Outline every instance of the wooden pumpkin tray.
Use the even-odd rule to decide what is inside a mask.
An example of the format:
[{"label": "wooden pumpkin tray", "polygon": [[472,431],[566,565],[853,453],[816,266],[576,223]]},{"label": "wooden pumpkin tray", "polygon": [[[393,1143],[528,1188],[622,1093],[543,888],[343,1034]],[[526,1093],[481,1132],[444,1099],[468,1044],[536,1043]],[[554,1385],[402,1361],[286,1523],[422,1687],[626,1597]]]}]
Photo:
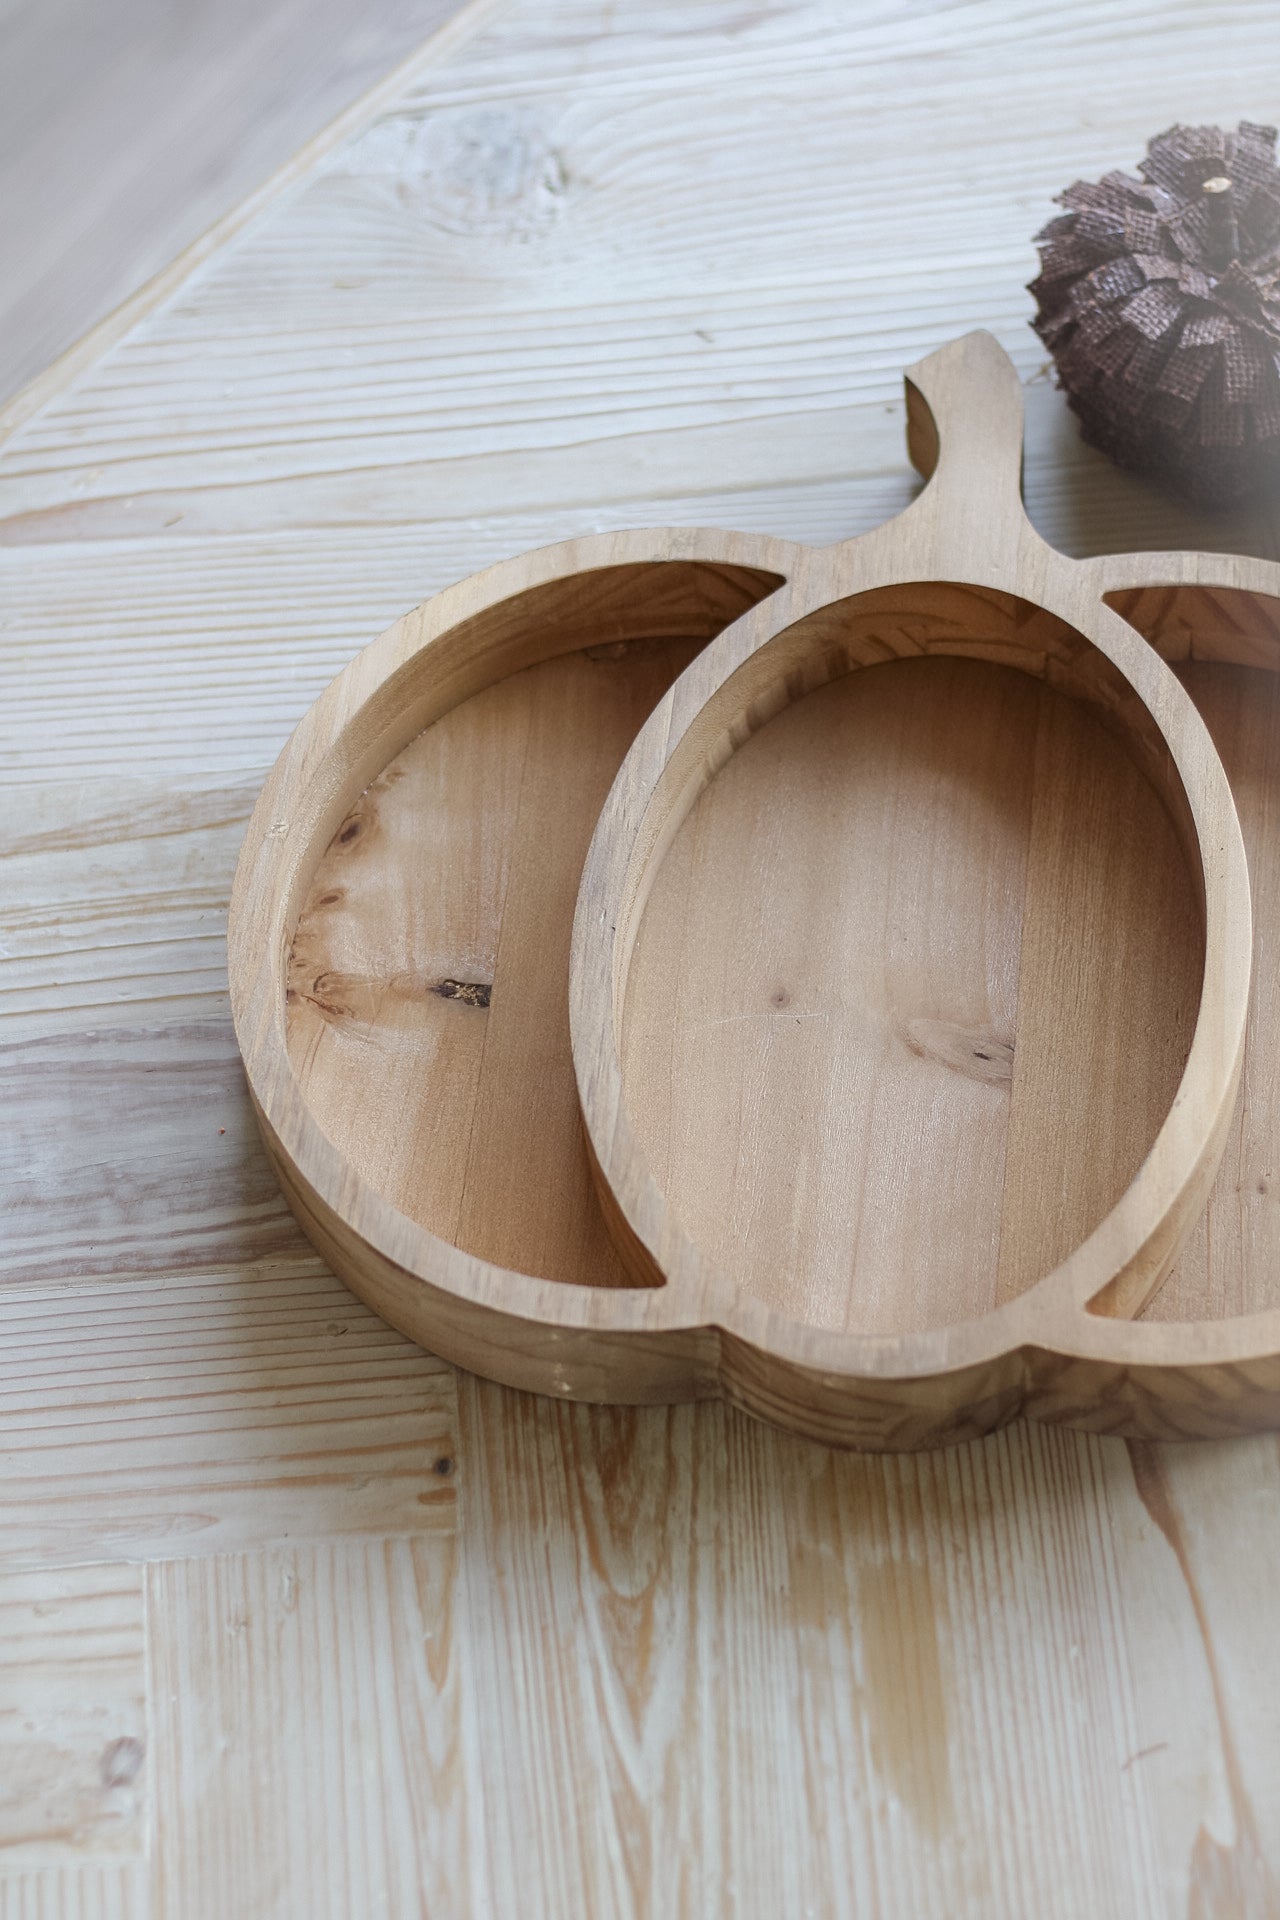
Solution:
[{"label": "wooden pumpkin tray", "polygon": [[[755,536],[675,529],[586,539],[513,560],[435,597],[365,650],[306,715],[263,789],[237,872],[229,942],[235,1022],[267,1149],[305,1230],[354,1290],[423,1345],[504,1382],[577,1398],[649,1402],[721,1393],[774,1421],[843,1445],[918,1445],[968,1436],[1023,1412],[1129,1434],[1216,1434],[1280,1422],[1280,1292],[1270,1165],[1280,1091],[1271,1064],[1270,922],[1280,914],[1279,566],[1212,555],[1140,555],[1076,564],[1040,542],[1020,509],[1021,394],[995,342],[974,335],[913,370],[911,452],[931,484],[889,527],[826,551]],[[1260,955],[1251,983],[1249,890],[1231,780],[1252,872]]]}]

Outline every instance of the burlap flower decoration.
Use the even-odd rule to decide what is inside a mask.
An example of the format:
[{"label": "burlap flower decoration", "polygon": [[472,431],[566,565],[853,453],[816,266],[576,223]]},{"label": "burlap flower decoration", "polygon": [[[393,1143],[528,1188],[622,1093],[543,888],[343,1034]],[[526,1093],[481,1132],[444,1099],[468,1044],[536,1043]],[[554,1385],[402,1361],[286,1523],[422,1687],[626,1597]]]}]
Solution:
[{"label": "burlap flower decoration", "polygon": [[1042,271],[1030,288],[1037,301],[1036,330],[1049,347],[1086,439],[1124,466],[1148,473],[1202,503],[1224,506],[1280,482],[1280,181],[1274,128],[1242,122],[1234,134],[1215,127],[1174,127],[1151,141],[1138,178],[1115,171],[1096,183],[1077,182],[1058,198],[1067,210],[1037,235]]}]

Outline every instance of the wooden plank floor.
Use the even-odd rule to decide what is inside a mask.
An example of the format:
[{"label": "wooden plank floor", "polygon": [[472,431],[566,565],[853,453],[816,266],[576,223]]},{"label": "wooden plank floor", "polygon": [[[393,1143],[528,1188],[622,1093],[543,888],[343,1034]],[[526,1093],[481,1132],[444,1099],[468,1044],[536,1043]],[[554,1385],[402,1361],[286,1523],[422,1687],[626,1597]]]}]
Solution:
[{"label": "wooden plank floor", "polygon": [[1026,326],[1032,234],[1060,185],[1136,158],[1147,135],[1177,118],[1268,119],[1280,94],[1280,47],[1267,4],[1045,7],[1018,0],[802,0],[779,10],[732,0],[485,0],[254,211],[13,406],[0,456],[0,1181],[0,1917],[21,1920],[349,1920],[356,1915],[946,1916],[948,1920],[1212,1920],[1280,1914],[1280,1448],[1275,1440],[1158,1450],[1024,1426],[950,1453],[883,1459],[829,1455],[711,1406],[636,1413],[548,1404],[457,1375],[385,1328],[319,1265],[281,1204],[254,1139],[228,1021],[222,940],[231,869],[256,787],[297,716],[347,658],[404,608],[495,557],[581,530],[657,521],[735,524],[820,542],[872,525],[908,498],[899,370],[967,326],[991,325],[1028,379],[1030,507],[1046,535],[1074,552],[1187,543],[1279,551],[1274,511],[1206,526],[1081,449]]}]

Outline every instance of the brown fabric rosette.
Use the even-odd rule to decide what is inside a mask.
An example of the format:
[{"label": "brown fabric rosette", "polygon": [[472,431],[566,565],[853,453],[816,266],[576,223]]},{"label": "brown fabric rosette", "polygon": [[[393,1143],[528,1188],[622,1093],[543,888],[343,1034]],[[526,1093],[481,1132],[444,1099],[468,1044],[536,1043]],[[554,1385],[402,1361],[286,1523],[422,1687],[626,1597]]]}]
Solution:
[{"label": "brown fabric rosette", "polygon": [[1065,211],[1037,236],[1042,270],[1030,288],[1038,304],[1035,328],[1049,348],[1086,439],[1123,465],[1156,477],[1203,504],[1225,505],[1280,483],[1280,181],[1274,128],[1242,122],[1234,133],[1214,127],[1175,126],[1152,140],[1136,178],[1117,170],[1096,183],[1077,182],[1058,198]]}]

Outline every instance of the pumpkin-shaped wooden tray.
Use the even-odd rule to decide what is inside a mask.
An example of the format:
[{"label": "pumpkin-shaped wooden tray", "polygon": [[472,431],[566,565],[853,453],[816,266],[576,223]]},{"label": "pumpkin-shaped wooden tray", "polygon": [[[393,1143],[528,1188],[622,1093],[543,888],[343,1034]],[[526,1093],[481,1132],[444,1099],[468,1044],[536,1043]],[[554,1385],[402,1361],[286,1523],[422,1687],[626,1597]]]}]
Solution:
[{"label": "pumpkin-shaped wooden tray", "polygon": [[[359,1293],[424,1344],[500,1380],[577,1397],[642,1401],[721,1392],[805,1431],[850,1443],[910,1444],[982,1430],[1021,1408],[1129,1431],[1221,1431],[1271,1417],[1280,1325],[1224,1321],[1191,1331],[1101,1317],[1139,1310],[1189,1228],[1189,1252],[1146,1306],[1212,1318],[1268,1298],[1253,1235],[1207,1235],[1196,1217],[1229,1125],[1248,978],[1248,901],[1235,819],[1216,757],[1172,678],[1101,601],[1108,596],[1166,652],[1257,660],[1269,647],[1252,612],[1280,570],[1192,555],[1101,562],[1041,587],[1065,563],[1025,528],[1016,495],[1020,397],[996,350],[978,339],[916,371],[915,451],[926,466],[936,418],[944,453],[914,525],[952,498],[952,531],[890,584],[920,590],[887,611],[915,658],[854,675],[840,619],[727,734],[745,747],[690,806],[668,808],[621,921],[600,920],[602,860],[638,763],[615,786],[583,892],[575,1011],[588,1119],[619,1199],[606,1232],[579,1137],[565,1013],[568,931],[579,866],[616,763],[665,686],[719,632],[640,736],[639,760],[768,642],[768,611],[825,563],[837,601],[876,557],[862,542],[826,555],[753,536],[667,531],[578,541],[495,568],[428,603],[366,651],[305,717],[263,792],[237,873],[230,939],[234,1015],[263,1132],[288,1195],[314,1240]],[[800,1088],[814,1064],[771,1045],[831,1022],[795,969],[789,982],[730,920],[718,949],[696,929],[726,893],[786,911],[800,945],[844,953],[845,998],[854,1005],[877,927],[890,973],[913,951],[915,1005],[894,1028],[909,1070],[865,1120],[867,1087],[829,1051],[816,1134]],[[671,1181],[672,1219],[746,1252],[722,1301],[686,1288],[638,1248],[629,1177]],[[873,1150],[861,1190],[823,1179],[841,1081]],[[1233,689],[1262,676],[1192,684],[1247,766],[1262,747]],[[754,1026],[769,1037],[726,1110],[713,1048]],[[634,1132],[601,1130],[593,1080],[615,1038],[620,1122],[640,1089]],[[1043,1306],[1021,1322],[999,1304],[1063,1299],[1040,1275],[1068,1268],[1070,1339]],[[779,1218],[817,1222],[801,1260],[777,1265]],[[1237,1118],[1209,1217],[1253,1152]],[[1114,1334],[1183,1340],[1170,1362],[1108,1344]],[[838,1214],[875,1225],[840,1271]],[[728,1143],[737,1138],[761,1179],[754,1218]],[[831,829],[849,811],[862,822],[860,868]],[[616,924],[635,953],[623,982],[615,943],[590,984]],[[691,837],[711,831],[713,861],[690,868]],[[963,658],[931,659],[942,626]],[[1265,836],[1265,794],[1245,816]],[[789,1105],[768,1103],[797,1067]],[[1219,589],[1247,587],[1246,614]],[[976,1323],[987,1350],[964,1353]]]}]

